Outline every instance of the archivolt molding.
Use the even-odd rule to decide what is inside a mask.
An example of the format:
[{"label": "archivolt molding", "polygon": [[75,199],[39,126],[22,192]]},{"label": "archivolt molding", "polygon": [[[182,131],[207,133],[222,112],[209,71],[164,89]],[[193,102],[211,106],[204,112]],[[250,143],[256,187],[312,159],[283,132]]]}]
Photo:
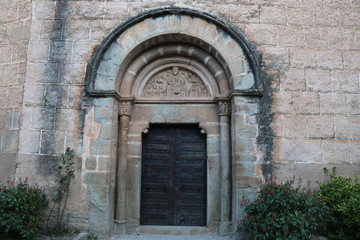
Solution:
[{"label": "archivolt molding", "polygon": [[[258,63],[244,37],[231,26],[208,14],[197,10],[174,7],[155,9],[144,13],[128,21],[113,31],[96,50],[88,66],[87,75],[87,89],[90,95],[115,96],[122,97],[123,92],[130,93],[132,85],[127,82],[129,79],[127,70],[132,70],[130,67],[136,57],[152,48],[157,48],[160,55],[166,54],[166,49],[161,47],[171,43],[188,45],[186,54],[191,58],[193,47],[198,47],[197,61],[201,62],[208,61],[205,66],[211,65],[213,61],[220,65],[228,82],[228,90],[252,94],[258,93],[261,89],[259,78]],[[221,86],[219,86],[220,92],[223,93]],[[211,74],[216,78],[216,73]]]}]

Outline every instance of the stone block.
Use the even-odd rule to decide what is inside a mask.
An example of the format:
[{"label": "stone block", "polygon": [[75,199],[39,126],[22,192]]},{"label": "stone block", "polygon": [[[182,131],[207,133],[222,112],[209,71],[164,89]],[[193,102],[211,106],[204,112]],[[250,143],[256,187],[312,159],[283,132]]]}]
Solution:
[{"label": "stone block", "polygon": [[235,137],[233,133],[232,138],[232,145],[231,143],[233,150],[237,153],[255,153],[256,143],[255,145],[256,139],[257,138],[248,138],[241,136],[238,134],[235,135]]},{"label": "stone block", "polygon": [[258,5],[245,5],[235,4],[231,4],[229,13],[231,23],[232,22],[249,22],[258,23],[260,18],[260,6]]},{"label": "stone block", "polygon": [[220,152],[220,139],[217,137],[211,137],[213,138],[208,137],[207,140],[207,153],[210,154],[219,154]]},{"label": "stone block", "polygon": [[328,48],[328,33],[329,29],[324,27],[315,27],[311,28],[308,28],[308,29],[305,34],[305,45],[309,48],[319,48],[321,49]]},{"label": "stone block", "polygon": [[236,176],[235,179],[236,179],[236,183],[235,183],[238,187],[243,188],[258,188],[260,186],[260,182],[261,182],[259,177],[243,176]]},{"label": "stone block", "polygon": [[31,77],[28,82],[43,83],[55,83],[59,82],[59,73],[60,67],[59,63],[53,62],[43,63],[39,63],[29,62],[27,65],[28,71],[31,72]]},{"label": "stone block", "polygon": [[360,117],[359,115],[356,115],[352,116],[335,116],[335,136],[338,138],[360,138],[360,127],[359,129],[360,123]]},{"label": "stone block", "polygon": [[117,2],[119,1],[114,2],[110,2],[106,1],[104,7],[106,17],[115,18],[113,17],[122,19],[128,16],[130,10],[129,6],[129,2]]},{"label": "stone block", "polygon": [[94,184],[90,184],[89,186],[90,198],[90,203],[95,205],[98,206],[105,206],[109,204],[109,186],[103,185]]},{"label": "stone block", "polygon": [[85,167],[87,171],[93,171],[97,169],[97,158],[95,157],[87,157],[85,163]]},{"label": "stone block", "polygon": [[[120,25],[120,19],[114,18],[116,19],[111,20],[109,19],[103,20],[99,19],[95,21],[91,21],[90,24],[90,39],[95,41],[104,39],[107,34],[116,26]],[[120,2],[116,2],[116,4],[121,4]]]},{"label": "stone block", "polygon": [[55,8],[56,2],[42,1],[36,1],[35,3],[34,1],[33,14],[33,18],[38,19],[53,19],[54,17]]},{"label": "stone block", "polygon": [[359,94],[348,94],[347,93],[346,98],[347,114],[350,115],[359,115],[360,113],[360,98]]},{"label": "stone block", "polygon": [[17,153],[19,140],[19,131],[5,131],[4,133],[3,131],[1,142],[1,154],[4,154]]},{"label": "stone block", "polygon": [[27,131],[23,130],[20,132],[19,149],[19,153],[24,154],[40,153],[40,131]]},{"label": "stone block", "polygon": [[104,5],[105,5],[102,1],[98,2],[88,2],[84,1],[86,2],[76,2],[72,4],[69,5],[70,11],[75,16],[80,19],[83,19],[100,18],[104,17],[105,13]]},{"label": "stone block", "polygon": [[3,63],[7,63],[11,62],[11,60],[12,48],[10,46],[6,45],[4,46],[0,46],[0,61],[1,65]]},{"label": "stone block", "polygon": [[41,27],[38,33],[39,34],[34,34],[35,36],[39,36],[40,39],[50,39],[54,40],[57,39],[61,39],[63,36],[63,20],[42,20],[41,23]]},{"label": "stone block", "polygon": [[103,57],[104,59],[105,60],[109,61],[114,64],[118,66],[118,64],[126,57],[125,52],[117,42],[115,42],[111,44],[109,48],[105,53]]},{"label": "stone block", "polygon": [[0,87],[0,97],[1,95],[0,102],[0,106],[5,107],[7,107],[8,99],[8,88],[4,87]]},{"label": "stone block", "polygon": [[299,48],[291,48],[289,53],[290,59],[290,67],[293,68],[303,69],[309,67],[316,67],[316,55],[314,50],[313,49]]},{"label": "stone block", "polygon": [[[54,131],[41,131],[41,141],[40,154],[49,155],[54,155],[56,152],[56,146],[57,144]],[[63,147],[63,142],[62,145]]]},{"label": "stone block", "polygon": [[[28,56],[29,60],[34,61],[47,61],[49,58],[49,53],[51,40],[30,40],[29,45],[29,49]],[[0,60],[1,62],[1,57]]]},{"label": "stone block", "polygon": [[346,114],[347,112],[347,106],[346,95],[342,93],[320,93],[320,112],[323,114]]},{"label": "stone block", "polygon": [[343,163],[350,162],[350,156],[349,152],[350,150],[349,141],[333,140],[322,140],[322,154],[323,162],[326,163]]},{"label": "stone block", "polygon": [[88,172],[86,173],[85,174],[85,183],[89,184],[102,185],[108,185],[109,183],[109,173],[107,172]]},{"label": "stone block", "polygon": [[115,161],[115,159],[113,159],[106,157],[98,157],[97,168],[98,171],[109,171],[111,170],[116,171],[115,169],[111,169],[112,161],[112,160]]},{"label": "stone block", "polygon": [[46,106],[55,107],[65,107],[67,106],[68,96],[68,92],[69,88],[70,87],[66,86],[51,85],[46,87],[45,98],[45,104]]},{"label": "stone block", "polygon": [[282,133],[284,137],[305,137],[306,135],[306,117],[303,116],[305,115],[291,115],[286,114],[282,115]]},{"label": "stone block", "polygon": [[305,71],[303,70],[288,70],[281,74],[280,75],[280,89],[283,90],[300,91],[304,91],[305,89]]},{"label": "stone block", "polygon": [[28,58],[28,44],[26,43],[21,43],[14,45],[14,47],[12,49],[12,61],[15,62],[25,62]]},{"label": "stone block", "polygon": [[16,166],[16,154],[0,154],[0,162],[1,166],[0,170],[1,182],[3,183],[7,181],[8,180],[13,180],[13,174],[15,174]]},{"label": "stone block", "polygon": [[124,31],[117,40],[117,42],[120,46],[122,48],[127,52],[131,52],[129,51],[134,48],[136,43],[135,43],[133,38],[131,36],[129,29],[125,31]]},{"label": "stone block", "polygon": [[114,98],[95,98],[93,101],[93,103],[95,107],[112,108],[115,106],[115,102]]},{"label": "stone block", "polygon": [[31,128],[34,129],[45,129],[49,130],[53,128],[54,126],[54,120],[56,112],[56,109],[54,108],[39,108],[35,107],[37,108],[33,108],[32,114],[32,118],[25,120],[31,122]]},{"label": "stone block", "polygon": [[332,70],[331,72],[330,70],[331,79],[331,83],[333,91],[358,91],[359,89],[359,82],[358,75],[356,71],[336,70]]},{"label": "stone block", "polygon": [[142,148],[141,142],[129,142],[128,145],[128,155],[133,156],[141,156],[141,152]]},{"label": "stone block", "polygon": [[311,7],[310,6],[308,7],[288,7],[287,10],[287,23],[291,25],[311,25],[313,20],[313,16]]},{"label": "stone block", "polygon": [[292,96],[291,92],[283,91],[279,91],[281,92],[274,92],[272,98],[273,101],[271,102],[273,103],[271,107],[272,108],[272,112],[279,113],[293,113],[294,111],[294,105],[292,100]]},{"label": "stone block", "polygon": [[274,163],[279,162],[284,163],[295,162],[314,163],[318,163],[322,161],[322,157],[321,140],[314,140],[296,139],[292,139],[276,138],[273,142],[274,146],[273,155]]},{"label": "stone block", "polygon": [[73,49],[72,62],[77,63],[84,63],[89,61],[94,49],[96,45],[96,42],[90,41],[75,41],[73,47]]},{"label": "stone block", "polygon": [[330,69],[343,69],[343,65],[342,52],[341,50],[317,50],[316,52],[316,56],[317,66],[321,68]]},{"label": "stone block", "polygon": [[263,46],[262,48],[261,46],[261,51],[263,54],[263,61],[267,68],[288,68],[289,66],[289,52],[288,48],[283,47]]},{"label": "stone block", "polygon": [[19,129],[20,127],[20,109],[19,111],[15,110],[13,110],[10,115],[11,115],[11,129]]},{"label": "stone block", "polygon": [[75,109],[57,109],[57,113],[55,119],[55,129],[59,130],[70,131],[80,131],[81,128],[82,130],[82,122],[80,122],[80,113]]},{"label": "stone block", "polygon": [[286,7],[276,6],[266,6],[264,5],[260,7],[260,21],[261,23],[276,24],[285,25],[287,21],[286,16]]},{"label": "stone block", "polygon": [[60,64],[59,81],[60,82],[66,84],[81,84],[84,82],[86,69],[86,64],[79,64],[76,63],[72,64]]},{"label": "stone block", "polygon": [[91,140],[90,153],[92,155],[109,155],[111,152],[111,140],[105,140],[100,139],[96,140]]},{"label": "stone block", "polygon": [[340,25],[340,16],[339,11],[334,10],[334,8],[329,7],[325,5],[323,6],[315,6],[313,7],[314,19],[314,25],[321,26],[336,26]]},{"label": "stone block", "polygon": [[308,180],[311,180],[310,184],[311,184],[310,188],[318,188],[317,182],[325,182],[329,180],[324,173],[323,170],[324,167],[331,169],[335,166],[339,175],[344,176],[353,176],[360,171],[360,164],[327,164],[319,163],[321,164],[303,163],[297,163],[295,164],[275,164],[275,169],[274,174],[279,182],[283,182],[287,180],[291,180],[295,176],[297,179],[302,178],[302,186],[307,186]]},{"label": "stone block", "polygon": [[71,21],[67,21],[65,22],[64,33],[64,37],[65,39],[80,40],[88,40],[90,36],[90,21],[88,20],[73,20]]},{"label": "stone block", "polygon": [[115,90],[115,80],[112,76],[103,74],[97,73],[95,82],[94,87],[97,90]]},{"label": "stone block", "polygon": [[265,44],[274,45],[274,42],[275,44],[277,40],[276,31],[276,26],[272,25],[258,24],[248,24],[244,25],[245,34],[251,39],[251,41],[255,42],[259,44]]},{"label": "stone block", "polygon": [[0,87],[5,86],[16,84],[17,83],[13,80],[16,79],[17,79],[18,69],[18,63],[14,63],[16,64],[10,64],[2,65],[0,69]]},{"label": "stone block", "polygon": [[306,89],[312,91],[330,91],[332,90],[331,85],[330,71],[318,70],[317,68],[316,70],[310,69],[306,69],[305,73],[306,75]]},{"label": "stone block", "polygon": [[29,84],[25,84],[24,89],[24,96],[23,101],[25,105],[29,105],[34,106],[44,105],[45,87],[44,85]]},{"label": "stone block", "polygon": [[10,107],[20,107],[22,103],[23,87],[24,86],[14,86],[9,88],[8,89],[8,93],[7,106]]},{"label": "stone block", "polygon": [[75,44],[71,41],[56,40],[52,40],[50,46],[50,61],[61,62],[70,62],[72,57],[73,49],[73,44]]},{"label": "stone block", "polygon": [[113,119],[113,110],[112,108],[96,107],[94,111],[94,121],[98,123],[112,123]]},{"label": "stone block", "polygon": [[340,20],[342,25],[347,26],[359,26],[360,24],[360,6],[355,6],[355,5],[353,6],[344,8],[340,8]]},{"label": "stone block", "polygon": [[101,126],[100,133],[99,137],[102,139],[112,139],[116,137],[117,135],[117,133],[114,133],[113,130],[114,130],[112,124],[102,124]]},{"label": "stone block", "polygon": [[235,97],[232,99],[234,99],[232,103],[232,114],[253,114],[258,112],[259,104],[251,98],[241,97]]},{"label": "stone block", "polygon": [[343,52],[344,60],[344,69],[360,69],[360,65],[358,59],[360,59],[360,50],[347,50]]},{"label": "stone block", "polygon": [[320,99],[318,94],[317,93],[309,92],[295,92],[293,93],[292,94],[292,103],[290,103],[294,105],[294,112],[297,113],[312,114],[319,113],[320,111]]},{"label": "stone block", "polygon": [[23,22],[14,22],[9,24],[8,25],[8,30],[7,35],[9,42],[13,43],[15,42],[19,42],[27,39],[25,38],[24,40],[24,33],[25,27]]},{"label": "stone block", "polygon": [[356,141],[350,141],[350,163],[353,164],[359,164],[360,162],[360,141],[358,140]]},{"label": "stone block", "polygon": [[330,49],[353,49],[357,42],[359,41],[356,41],[356,33],[359,32],[350,28],[337,27],[331,27],[331,32],[329,28],[329,30],[327,34],[328,38],[328,45]]},{"label": "stone block", "polygon": [[68,101],[67,106],[71,108],[77,108],[79,107],[81,103],[81,99],[83,90],[83,88],[78,86],[70,86],[68,90],[69,90],[68,95]]},{"label": "stone block", "polygon": [[335,136],[334,127],[334,117],[331,115],[310,115],[308,116],[307,117],[307,137],[314,138],[331,138]]},{"label": "stone block", "polygon": [[303,26],[292,26],[278,25],[277,28],[277,41],[278,45],[283,46],[303,47],[305,43],[305,39],[304,34],[305,36],[306,28]]}]

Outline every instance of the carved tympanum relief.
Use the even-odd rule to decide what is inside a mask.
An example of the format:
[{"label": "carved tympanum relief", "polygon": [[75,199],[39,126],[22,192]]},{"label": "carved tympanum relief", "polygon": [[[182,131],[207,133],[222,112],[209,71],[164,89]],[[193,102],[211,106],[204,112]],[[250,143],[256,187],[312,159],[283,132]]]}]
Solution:
[{"label": "carved tympanum relief", "polygon": [[142,92],[142,97],[149,98],[174,99],[189,98],[206,98],[210,97],[209,91],[207,87],[203,82],[197,75],[190,71],[177,67],[173,67],[171,68],[167,68],[159,72],[150,78],[146,84]]}]

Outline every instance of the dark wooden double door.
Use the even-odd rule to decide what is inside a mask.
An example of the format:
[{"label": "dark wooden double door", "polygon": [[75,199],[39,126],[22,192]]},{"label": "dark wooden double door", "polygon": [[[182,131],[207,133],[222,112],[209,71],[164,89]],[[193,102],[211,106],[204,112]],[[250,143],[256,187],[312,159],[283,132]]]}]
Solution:
[{"label": "dark wooden double door", "polygon": [[140,223],[143,225],[166,225],[189,226],[202,226],[206,225],[206,136],[200,133],[199,125],[150,125],[149,134],[143,135],[142,146],[142,172],[141,195],[141,216]]}]

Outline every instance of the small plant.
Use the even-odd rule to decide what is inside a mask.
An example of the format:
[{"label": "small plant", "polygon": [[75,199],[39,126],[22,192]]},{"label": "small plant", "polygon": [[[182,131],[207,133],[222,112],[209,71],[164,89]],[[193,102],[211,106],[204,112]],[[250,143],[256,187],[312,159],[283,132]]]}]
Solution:
[{"label": "small plant", "polygon": [[55,192],[55,196],[53,198],[54,204],[50,212],[49,217],[46,223],[46,228],[48,225],[49,219],[55,208],[56,208],[56,219],[54,229],[59,232],[66,230],[63,225],[63,219],[69,195],[69,190],[71,179],[75,177],[73,166],[74,164],[73,160],[74,154],[72,149],[67,148],[64,155],[63,154],[62,159],[58,166],[55,167],[55,173],[56,179],[55,181],[58,185]]},{"label": "small plant", "polygon": [[356,176],[355,178],[347,177],[337,176],[336,168],[333,168],[331,174],[327,168],[324,169],[325,174],[329,177],[329,181],[326,183],[319,183],[319,194],[330,208],[330,216],[325,220],[326,228],[324,235],[331,239],[342,240],[356,240],[360,239],[360,180]]},{"label": "small plant", "polygon": [[88,240],[98,240],[98,236],[96,234],[90,233],[87,237]]},{"label": "small plant", "polygon": [[307,189],[299,187],[293,187],[294,179],[285,183],[279,184],[271,177],[261,186],[259,194],[256,200],[252,204],[245,200],[243,202],[246,206],[244,210],[246,214],[245,218],[240,222],[239,231],[248,239],[268,240],[310,239],[310,237],[321,229],[321,223],[325,217],[327,212],[326,207],[316,193]]},{"label": "small plant", "polygon": [[36,234],[39,229],[39,225],[41,221],[41,210],[45,209],[48,204],[45,193],[36,185],[31,187],[28,183],[27,177],[24,182],[20,180],[20,184],[16,184],[13,182],[8,182],[8,186],[2,185],[0,187],[0,239],[34,239]]}]

